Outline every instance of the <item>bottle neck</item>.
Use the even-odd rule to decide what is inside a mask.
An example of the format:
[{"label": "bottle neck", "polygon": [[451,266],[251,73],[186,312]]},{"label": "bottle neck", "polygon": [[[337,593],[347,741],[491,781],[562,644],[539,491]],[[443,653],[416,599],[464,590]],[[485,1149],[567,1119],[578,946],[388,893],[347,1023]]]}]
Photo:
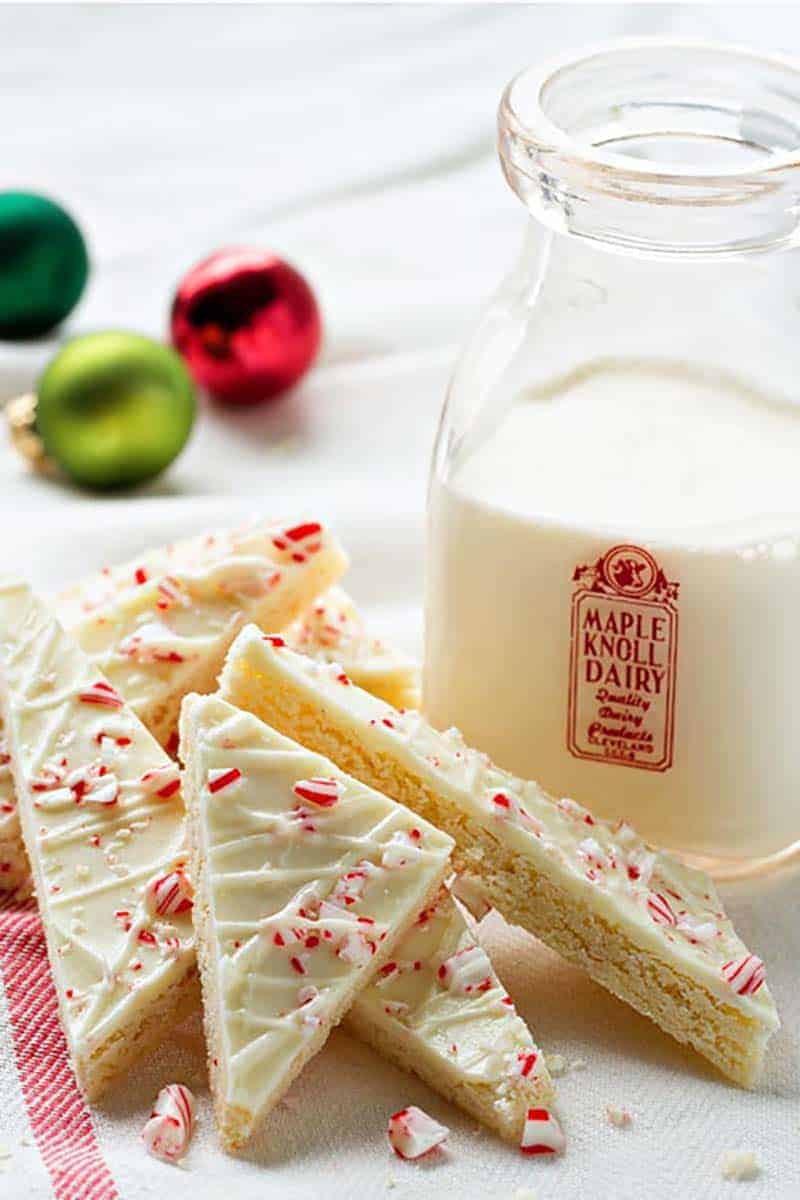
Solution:
[{"label": "bottle neck", "polygon": [[784,250],[800,243],[800,198],[788,187],[786,178],[772,177],[741,181],[735,190],[727,189],[710,196],[708,189],[686,204],[660,203],[644,188],[638,193],[616,191],[611,180],[597,179],[578,163],[566,168],[562,162],[560,174],[545,173],[520,193],[533,218],[548,229],[601,248],[610,253],[659,259],[730,258]]}]

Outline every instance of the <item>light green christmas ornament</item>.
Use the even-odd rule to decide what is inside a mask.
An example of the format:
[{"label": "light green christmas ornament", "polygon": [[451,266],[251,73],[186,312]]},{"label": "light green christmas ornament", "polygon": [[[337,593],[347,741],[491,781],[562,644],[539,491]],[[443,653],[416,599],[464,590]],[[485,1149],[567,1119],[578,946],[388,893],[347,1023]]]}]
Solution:
[{"label": "light green christmas ornament", "polygon": [[52,473],[64,473],[83,486],[104,490],[139,484],[161,473],[175,458],[187,442],[195,417],[194,385],[180,357],[165,345],[138,334],[112,331],[81,336],[69,341],[49,364],[39,381],[35,397],[21,397],[8,407],[12,435],[21,452],[39,469]]}]

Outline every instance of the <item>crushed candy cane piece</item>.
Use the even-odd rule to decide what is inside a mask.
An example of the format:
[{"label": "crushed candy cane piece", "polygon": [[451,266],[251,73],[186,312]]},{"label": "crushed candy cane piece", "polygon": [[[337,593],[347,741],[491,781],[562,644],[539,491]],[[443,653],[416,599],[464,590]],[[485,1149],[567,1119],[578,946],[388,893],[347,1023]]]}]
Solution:
[{"label": "crushed candy cane piece", "polygon": [[721,1164],[721,1171],[723,1178],[730,1180],[744,1181],[756,1179],[760,1172],[758,1160],[753,1152],[736,1150],[726,1152],[722,1155]]},{"label": "crushed candy cane piece", "polygon": [[194,1126],[195,1102],[192,1092],[182,1084],[171,1084],[160,1090],[151,1114],[142,1132],[142,1137],[149,1154],[167,1161],[176,1161],[184,1156],[191,1140]]},{"label": "crushed candy cane piece", "polygon": [[121,708],[124,702],[118,692],[107,681],[99,680],[78,695],[78,699],[84,703],[113,708]]},{"label": "crushed candy cane piece", "polygon": [[300,780],[294,784],[292,791],[298,798],[309,801],[319,807],[326,808],[334,806],[343,795],[344,789],[340,782],[332,778],[315,777],[307,780]]},{"label": "crushed candy cane piece", "polygon": [[558,1120],[545,1108],[531,1108],[527,1110],[520,1147],[523,1154],[530,1155],[561,1153],[565,1150],[566,1140]]},{"label": "crushed candy cane piece", "polygon": [[764,983],[766,976],[766,970],[763,961],[753,954],[748,954],[742,958],[727,962],[722,966],[721,971],[723,977],[738,995],[755,995]]},{"label": "crushed candy cane piece", "polygon": [[647,905],[648,911],[653,921],[658,924],[669,926],[677,926],[677,919],[668,898],[662,893],[655,893],[651,892],[647,899]]},{"label": "crushed candy cane piece", "polygon": [[141,625],[131,634],[119,643],[118,652],[122,655],[144,664],[159,663],[180,663],[185,661],[185,656],[175,649],[175,635],[163,621],[155,620]]},{"label": "crushed candy cane piece", "polygon": [[242,777],[241,771],[237,768],[213,768],[208,771],[208,791],[213,794],[217,793],[223,790],[227,790],[238,784]]},{"label": "crushed candy cane piece", "polygon": [[178,767],[172,763],[146,772],[141,777],[140,782],[145,794],[154,794],[165,799],[171,798],[180,789],[181,779]]},{"label": "crushed candy cane piece", "polygon": [[410,1106],[396,1112],[390,1117],[388,1127],[388,1136],[391,1147],[398,1156],[407,1160],[415,1160],[433,1151],[443,1143],[449,1134],[449,1129],[432,1118],[416,1106]]},{"label": "crushed candy cane piece", "polygon": [[284,558],[297,563],[302,563],[306,561],[307,556],[317,553],[321,548],[321,538],[322,528],[318,523],[309,522],[290,528],[272,539],[273,546],[281,553]]},{"label": "crushed candy cane piece", "polygon": [[534,1078],[539,1073],[537,1069],[539,1060],[539,1055],[537,1051],[519,1051],[511,1066],[510,1072],[511,1078]]},{"label": "crushed candy cane piece", "polygon": [[439,965],[437,975],[440,983],[454,993],[466,996],[489,990],[492,985],[492,969],[490,961],[484,950],[475,944],[460,950]]},{"label": "crushed candy cane piece", "polygon": [[398,869],[418,860],[422,855],[420,830],[412,829],[409,833],[399,830],[394,832],[388,842],[381,859],[381,865],[388,869]]},{"label": "crushed candy cane piece", "polygon": [[148,899],[155,913],[163,916],[182,913],[190,910],[193,905],[193,891],[191,883],[182,870],[178,869],[165,876],[156,879],[149,885],[147,893]]}]

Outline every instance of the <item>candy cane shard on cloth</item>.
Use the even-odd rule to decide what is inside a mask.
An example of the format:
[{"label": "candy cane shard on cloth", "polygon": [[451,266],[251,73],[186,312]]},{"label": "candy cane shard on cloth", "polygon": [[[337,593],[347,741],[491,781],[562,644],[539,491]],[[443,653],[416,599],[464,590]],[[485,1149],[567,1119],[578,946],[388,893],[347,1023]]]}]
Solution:
[{"label": "candy cane shard on cloth", "polygon": [[[62,1021],[78,1081],[89,1098],[97,1097],[112,1078],[163,1036],[196,1000],[196,968],[190,894],[183,871],[186,854],[184,815],[177,768],[126,705],[104,702],[118,695],[25,584],[0,582],[0,694],[25,841],[32,870]],[[155,792],[146,781],[155,771],[162,786]],[[181,903],[173,891],[178,875]]]},{"label": "candy cane shard on cloth", "polygon": [[[99,692],[94,698],[97,707],[109,710],[108,737],[114,739],[113,710],[125,699],[134,713],[164,746],[175,734],[180,702],[185,693],[213,691],[227,649],[239,629],[251,620],[273,630],[285,628],[345,571],[347,559],[333,536],[317,522],[260,522],[239,529],[209,534],[144,553],[127,564],[104,571],[52,599],[56,615],[112,687],[113,694]],[[0,891],[17,889],[29,875],[19,828],[13,783],[3,748],[3,732],[0,724]]]},{"label": "candy cane shard on cloth", "polygon": [[345,1020],[350,1032],[372,1044],[382,1056],[423,1078],[428,1084],[511,1143],[519,1146],[528,1109],[550,1102],[554,1091],[543,1057],[455,902],[444,888],[435,902],[422,912],[373,983],[360,992]]},{"label": "candy cane shard on cloth", "polygon": [[[222,1142],[230,1150],[242,1145],[325,1040],[362,986],[391,959],[399,940],[436,893],[448,868],[452,840],[406,809],[341,773],[335,766],[216,697],[189,696],[182,708],[180,753],[184,761],[195,897],[195,912],[212,1090]],[[402,835],[414,845],[402,865],[386,860],[389,847]],[[322,806],[307,795],[309,782],[332,782]]]},{"label": "candy cane shard on cloth", "polygon": [[190,1144],[194,1128],[195,1112],[195,1099],[190,1089],[181,1084],[169,1084],[159,1092],[150,1116],[142,1131],[142,1139],[149,1154],[169,1162],[178,1162],[184,1157]]},{"label": "candy cane shard on cloth", "polygon": [[[439,734],[416,712],[398,713],[354,685],[342,686],[335,666],[321,665],[264,640],[252,626],[233,643],[221,680],[221,694],[336,762],[343,769],[401,801],[454,836],[454,863],[469,892],[497,909],[510,921],[527,929],[682,1042],[690,1044],[732,1079],[748,1087],[757,1078],[767,1041],[780,1023],[760,966],[735,967],[748,953],[726,916],[711,879],[645,844],[627,823],[605,824],[572,800],[554,800],[535,783],[520,780],[494,766],[487,757],[468,747],[455,729]],[[742,973],[753,982],[741,987]]]},{"label": "candy cane shard on cloth", "polygon": [[410,1160],[415,1160],[431,1153],[445,1142],[449,1134],[448,1128],[436,1121],[416,1106],[410,1106],[392,1114],[389,1120],[387,1132],[390,1145],[399,1158]]},{"label": "candy cane shard on cloth", "polygon": [[300,618],[285,630],[284,637],[289,647],[322,663],[336,663],[353,682],[396,707],[414,708],[419,706],[420,688],[419,667],[414,660],[392,645],[371,635],[349,595],[342,588],[334,587],[318,598]]}]

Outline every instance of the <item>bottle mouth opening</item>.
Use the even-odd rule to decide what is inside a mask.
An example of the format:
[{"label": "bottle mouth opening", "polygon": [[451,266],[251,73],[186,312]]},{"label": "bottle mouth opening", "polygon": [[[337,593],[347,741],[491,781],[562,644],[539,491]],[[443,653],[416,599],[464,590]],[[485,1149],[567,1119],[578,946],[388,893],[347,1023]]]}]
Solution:
[{"label": "bottle mouth opening", "polygon": [[504,173],[518,196],[541,221],[553,229],[648,254],[732,254],[790,246],[800,243],[800,195],[795,175],[800,163],[800,65],[785,57],[755,53],[743,47],[678,39],[653,38],[616,41],[575,52],[524,70],[506,87],[498,113],[499,150]]},{"label": "bottle mouth opening", "polygon": [[800,165],[800,67],[787,57],[757,54],[744,47],[678,39],[651,38],[612,42],[563,56],[526,69],[511,81],[502,98],[500,118],[531,145],[634,177],[719,182]]}]

